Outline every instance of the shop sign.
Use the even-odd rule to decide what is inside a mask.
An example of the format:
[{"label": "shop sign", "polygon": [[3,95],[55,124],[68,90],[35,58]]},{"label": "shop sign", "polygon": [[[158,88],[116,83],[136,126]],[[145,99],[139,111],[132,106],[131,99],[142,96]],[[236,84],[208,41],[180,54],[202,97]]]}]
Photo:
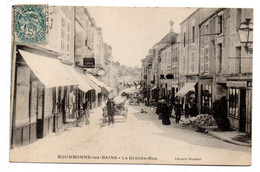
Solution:
[{"label": "shop sign", "polygon": [[238,88],[243,87],[247,87],[247,82],[245,81],[228,81],[227,83],[227,87],[234,87]]},{"label": "shop sign", "polygon": [[95,68],[95,58],[91,57],[93,58],[83,58],[83,67],[86,68]]}]

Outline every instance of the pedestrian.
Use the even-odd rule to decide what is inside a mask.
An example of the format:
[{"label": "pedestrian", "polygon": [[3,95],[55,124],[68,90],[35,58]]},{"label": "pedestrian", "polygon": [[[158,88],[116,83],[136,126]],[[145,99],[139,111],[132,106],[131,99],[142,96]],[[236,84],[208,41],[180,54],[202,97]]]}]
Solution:
[{"label": "pedestrian", "polygon": [[113,98],[109,98],[111,99],[108,99],[107,105],[108,117],[108,123],[110,126],[110,123],[114,124],[114,119],[115,105]]},{"label": "pedestrian", "polygon": [[175,100],[175,104],[174,109],[175,113],[176,123],[180,123],[179,122],[181,118],[181,116],[183,109],[182,105],[180,104],[180,100],[176,98]]},{"label": "pedestrian", "polygon": [[190,113],[191,117],[196,117],[198,113],[198,111],[196,103],[194,98],[191,98],[190,101],[191,106],[190,109]]},{"label": "pedestrian", "polygon": [[165,125],[169,125],[171,124],[170,119],[170,113],[171,115],[170,111],[171,112],[168,105],[167,104],[166,100],[164,98],[161,103],[161,112],[160,112],[162,116],[162,124]]},{"label": "pedestrian", "polygon": [[85,103],[86,104],[85,107],[86,105],[85,109],[86,123],[87,124],[91,123],[90,122],[90,101],[87,99]]},{"label": "pedestrian", "polygon": [[156,109],[156,114],[159,115],[160,114],[161,102],[161,97],[159,97],[157,102]]},{"label": "pedestrian", "polygon": [[185,113],[185,117],[186,119],[189,118],[191,106],[190,99],[187,99],[185,102],[184,107]]}]

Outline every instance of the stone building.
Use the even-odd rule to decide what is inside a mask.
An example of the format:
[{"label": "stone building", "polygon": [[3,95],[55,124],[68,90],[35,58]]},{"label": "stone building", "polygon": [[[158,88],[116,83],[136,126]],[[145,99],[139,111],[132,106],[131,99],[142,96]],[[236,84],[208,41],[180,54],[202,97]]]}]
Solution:
[{"label": "stone building", "polygon": [[[206,108],[211,108],[211,106],[204,106],[212,103],[213,101],[218,100],[222,97],[226,97],[228,101],[227,115],[231,126],[231,128],[244,132],[251,133],[252,99],[252,54],[246,52],[240,42],[237,30],[242,22],[247,18],[253,19],[253,9],[243,9],[217,9],[200,23],[201,41],[200,52],[207,52],[208,50],[209,65],[211,69],[208,74],[202,73],[200,77],[211,78],[208,82],[208,84],[202,83],[201,86],[201,107],[202,113],[207,112]],[[207,92],[211,93],[211,99],[207,98],[208,97]],[[201,66],[203,66],[203,61],[201,61]],[[202,53],[200,57],[204,57]],[[204,72],[202,68],[201,72]],[[209,103],[207,103],[208,99],[209,99]]]}]

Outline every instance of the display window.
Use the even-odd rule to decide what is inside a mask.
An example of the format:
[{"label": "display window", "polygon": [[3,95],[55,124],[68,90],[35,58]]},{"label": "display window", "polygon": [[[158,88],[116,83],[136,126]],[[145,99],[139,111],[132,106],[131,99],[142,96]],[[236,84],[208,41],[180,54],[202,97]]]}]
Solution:
[{"label": "display window", "polygon": [[229,91],[229,116],[234,116],[232,117],[238,118],[239,114],[239,100],[240,90],[235,88],[230,88]]},{"label": "display window", "polygon": [[201,109],[202,113],[209,113],[209,111],[212,107],[212,85],[201,85]]}]

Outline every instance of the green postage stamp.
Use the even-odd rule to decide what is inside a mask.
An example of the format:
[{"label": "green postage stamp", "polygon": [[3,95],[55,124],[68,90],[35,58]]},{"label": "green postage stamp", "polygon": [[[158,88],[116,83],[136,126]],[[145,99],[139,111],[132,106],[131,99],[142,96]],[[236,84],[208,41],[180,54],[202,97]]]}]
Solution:
[{"label": "green postage stamp", "polygon": [[46,36],[47,34],[47,26],[46,24],[47,20],[46,16],[47,12],[47,5],[15,5],[14,7],[13,5],[14,13],[14,31],[15,43],[18,44],[46,44],[47,42]]}]

